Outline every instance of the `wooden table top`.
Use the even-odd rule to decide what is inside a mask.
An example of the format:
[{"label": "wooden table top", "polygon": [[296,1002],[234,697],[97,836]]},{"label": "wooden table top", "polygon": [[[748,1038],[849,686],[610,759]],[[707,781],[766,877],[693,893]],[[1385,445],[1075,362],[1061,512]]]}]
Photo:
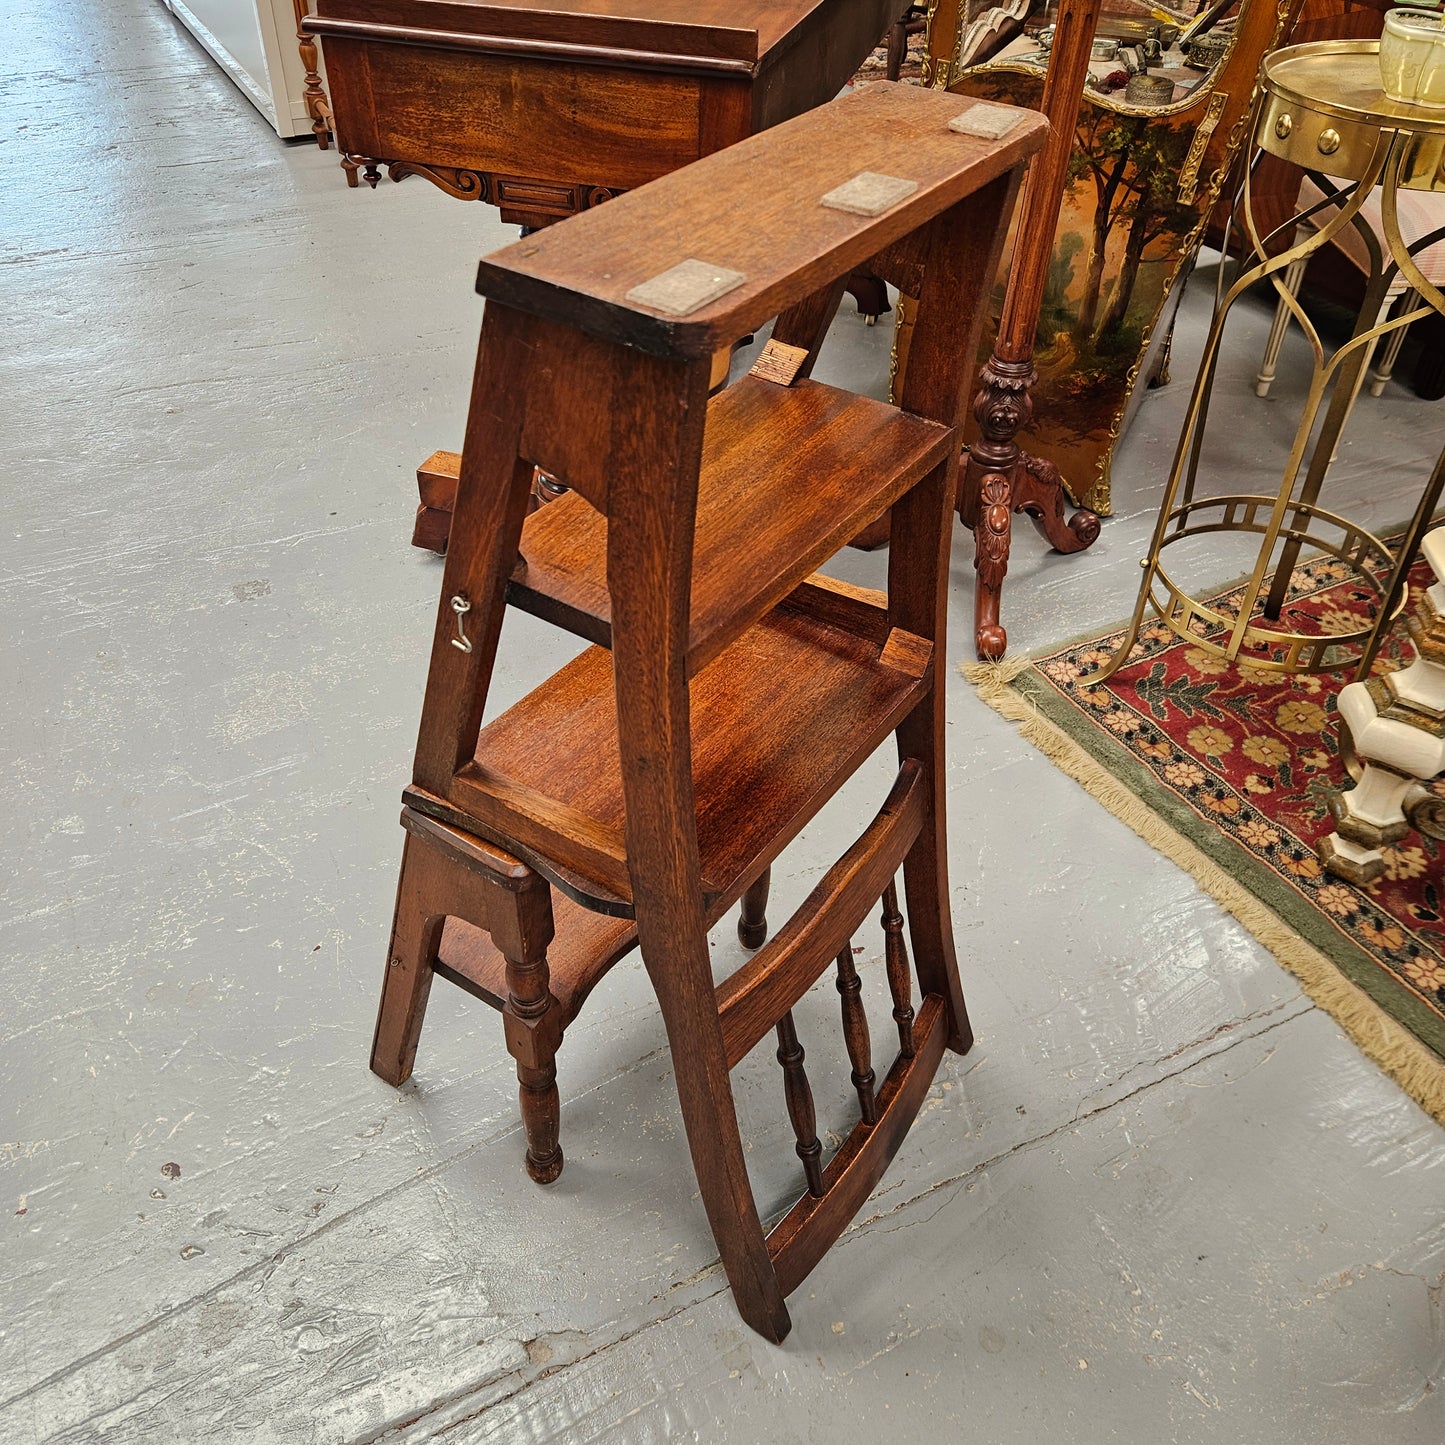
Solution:
[{"label": "wooden table top", "polygon": [[575,51],[601,50],[717,60],[751,67],[782,45],[815,12],[831,0],[549,0],[544,9],[528,0],[318,0],[314,14],[321,34],[382,27],[400,32],[422,33],[477,48],[488,48],[488,43],[510,46],[529,43]]},{"label": "wooden table top", "polygon": [[[529,236],[481,260],[477,290],[486,296],[655,353],[704,357],[758,327],[828,278],[866,262],[873,252],[917,227],[919,217],[965,196],[1040,148],[1048,125],[1037,112],[1017,110],[1017,121],[1000,140],[981,139],[950,131],[948,122],[978,103],[948,92],[878,83],[763,132],[554,228]],[[744,274],[741,284],[684,316],[667,316],[627,298],[634,287],[690,258]],[[818,199],[865,170],[917,184],[880,220],[823,207]],[[732,200],[749,179],[762,176],[753,213],[740,219]]]}]

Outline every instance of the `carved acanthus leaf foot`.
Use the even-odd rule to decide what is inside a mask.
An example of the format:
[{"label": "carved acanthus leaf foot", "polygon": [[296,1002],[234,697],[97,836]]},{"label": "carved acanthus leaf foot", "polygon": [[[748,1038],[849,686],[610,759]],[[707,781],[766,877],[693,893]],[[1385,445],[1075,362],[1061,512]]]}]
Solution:
[{"label": "carved acanthus leaf foot", "polygon": [[1099,536],[1100,520],[1095,513],[1082,508],[1066,521],[1064,491],[1059,470],[1052,462],[1024,453],[1014,476],[1013,508],[1028,514],[1040,532],[1058,552],[1069,554],[1080,551],[1091,545]]},{"label": "carved acanthus leaf foot", "polygon": [[1006,472],[992,470],[983,474],[979,485],[977,519],[974,529],[977,577],[975,589],[975,628],[977,653],[981,660],[997,660],[1003,656],[1007,645],[1006,633],[999,620],[1001,590],[1008,568],[1013,508],[1011,478]]}]

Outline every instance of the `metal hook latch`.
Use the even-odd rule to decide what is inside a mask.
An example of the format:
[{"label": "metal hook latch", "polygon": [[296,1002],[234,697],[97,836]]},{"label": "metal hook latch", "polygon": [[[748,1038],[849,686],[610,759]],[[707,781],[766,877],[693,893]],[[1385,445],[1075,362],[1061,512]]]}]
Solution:
[{"label": "metal hook latch", "polygon": [[463,623],[464,616],[471,610],[471,604],[464,595],[458,594],[451,599],[451,607],[456,615],[458,636],[451,639],[451,644],[465,653],[471,653],[473,649],[472,643],[466,636]]}]

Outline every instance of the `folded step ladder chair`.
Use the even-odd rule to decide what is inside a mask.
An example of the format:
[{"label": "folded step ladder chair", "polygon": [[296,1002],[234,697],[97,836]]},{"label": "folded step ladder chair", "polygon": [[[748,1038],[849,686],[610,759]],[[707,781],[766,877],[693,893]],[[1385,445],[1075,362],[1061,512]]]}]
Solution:
[{"label": "folded step ladder chair", "polygon": [[[555,1053],[589,988],[636,943],[665,1021],[685,1128],[704,1206],[742,1317],[772,1341],[790,1329],[785,1301],[866,1201],[913,1122],[945,1049],[971,1046],[949,918],[942,748],[945,597],[962,416],[984,307],[1023,164],[1046,129],[1036,113],[985,106],[994,124],[950,129],[968,103],[942,92],[881,84],[841,99],[483,259],[477,289],[488,298],[405,823],[405,856],[371,1066],[396,1084],[409,1076],[434,972],[502,1010],[506,1043],[517,1062],[530,1173],[545,1182],[561,1171]],[[777,934],[722,986],[714,987],[707,930],[742,898],[744,942],[761,943],[767,870],[776,856],[892,733],[900,768],[879,812]],[[811,381],[807,373],[847,277],[864,263],[920,300],[904,394],[898,407]],[[804,1180],[799,1201],[765,1234],[745,1164],[729,1072],[772,1033]],[[792,1008],[834,961],[860,1122],[825,1164]],[[496,720],[480,725],[507,606],[521,607],[594,644]],[[849,940],[881,900],[898,1057],[878,1081]],[[887,595],[834,582],[814,571],[864,527],[892,511]],[[710,357],[778,316],[773,343],[752,374],[708,401]],[[560,500],[527,515],[534,467],[566,483]],[[915,997],[894,878],[902,868]]]}]

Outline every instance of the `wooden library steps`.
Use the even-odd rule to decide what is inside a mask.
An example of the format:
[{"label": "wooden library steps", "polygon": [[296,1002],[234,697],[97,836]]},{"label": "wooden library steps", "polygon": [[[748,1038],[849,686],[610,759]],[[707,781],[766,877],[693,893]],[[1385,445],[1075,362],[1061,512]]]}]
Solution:
[{"label": "wooden library steps", "polygon": [[[411,1074],[432,978],[438,974],[498,1009],[518,1075],[528,1172],[545,1184],[562,1171],[555,1056],[586,995],[621,956],[638,946],[667,1030],[680,1106],[704,1207],[742,1318],[773,1341],[790,1329],[785,1301],[859,1210],[910,1128],[944,1052],[972,1045],[951,933],[942,752],[947,565],[969,365],[1022,168],[1044,135],[1038,116],[993,106],[971,121],[955,96],[881,84],[853,94],[483,259],[477,286],[488,299],[461,464],[429,462],[440,480],[455,471],[456,497],[412,782],[404,795],[405,848],[371,1067],[396,1084]],[[896,407],[811,381],[808,373],[849,274],[864,263],[918,300],[907,370]],[[771,863],[892,732],[899,769],[882,807],[770,941],[765,918]],[[766,1233],[749,1180],[729,1073],[772,1032],[803,1179],[799,1201]],[[832,966],[859,1121],[825,1162],[794,1007]],[[482,725],[507,606],[520,607],[593,643],[525,697]],[[897,1054],[879,1082],[852,937],[878,906]],[[867,525],[888,528],[887,592],[869,592],[815,570]],[[713,356],[774,319],[775,361],[708,400]],[[707,931],[740,900],[739,934],[754,956],[717,986]],[[569,490],[535,509],[531,487],[539,468]]]}]

